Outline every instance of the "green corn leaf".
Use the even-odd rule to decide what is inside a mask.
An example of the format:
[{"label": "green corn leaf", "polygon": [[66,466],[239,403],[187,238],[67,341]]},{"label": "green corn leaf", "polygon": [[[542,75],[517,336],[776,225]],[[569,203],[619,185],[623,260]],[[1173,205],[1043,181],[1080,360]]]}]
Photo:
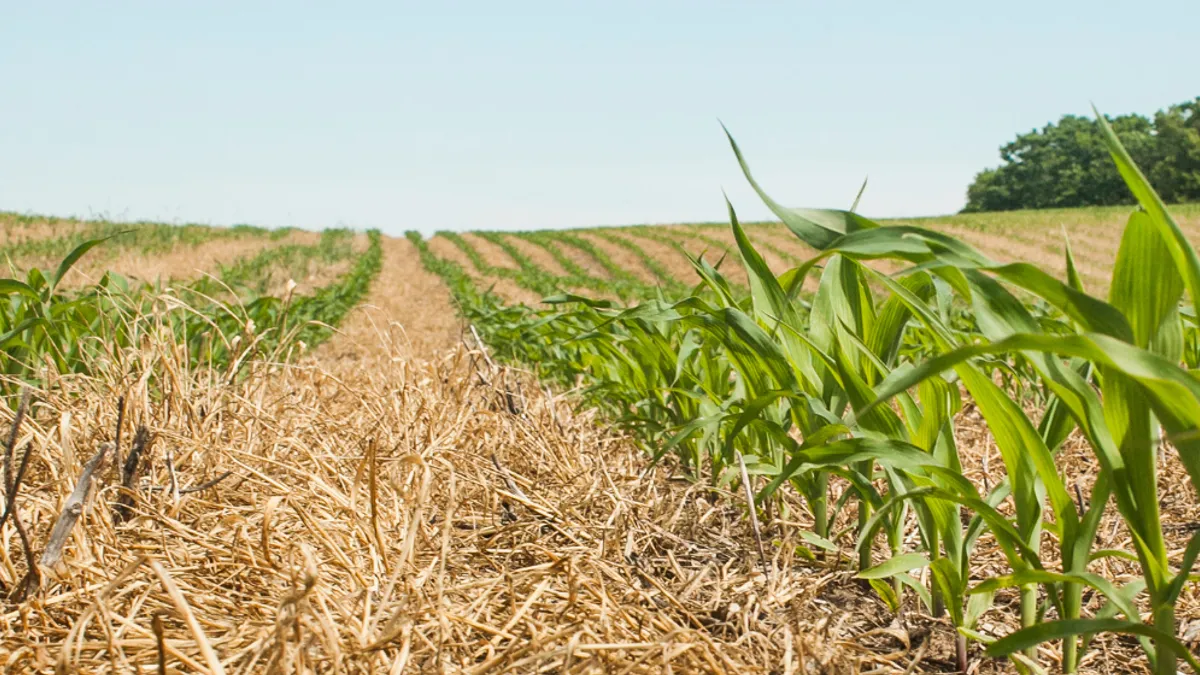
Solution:
[{"label": "green corn leaf", "polygon": [[951,615],[953,626],[964,626],[964,601],[965,589],[962,577],[954,563],[948,558],[943,557],[933,561],[930,567],[933,579],[941,594]]},{"label": "green corn leaf", "polygon": [[1081,277],[1078,272],[1069,236],[1064,225],[1062,230],[1065,252],[1065,261],[1068,286],[1080,292],[1085,292],[1084,284]]},{"label": "green corn leaf", "polygon": [[796,532],[804,541],[817,548],[835,553],[840,550],[836,544],[829,540],[819,536],[812,532],[805,530],[800,530]]},{"label": "green corn leaf", "polygon": [[1178,272],[1184,281],[1194,306],[1200,299],[1200,257],[1182,230],[1170,215],[1161,199],[1151,186],[1121,143],[1105,117],[1093,107],[1110,153],[1124,181],[1160,232]]},{"label": "green corn leaf", "polygon": [[797,473],[810,470],[838,468],[869,460],[885,462],[899,468],[916,470],[936,461],[916,446],[897,441],[868,438],[851,438],[805,449],[795,453],[782,470],[762,492],[770,494]]},{"label": "green corn leaf", "polygon": [[867,581],[872,588],[888,607],[891,612],[896,613],[900,611],[900,598],[891,584],[880,579],[871,578]]},{"label": "green corn leaf", "polygon": [[1183,589],[1184,585],[1190,576],[1198,555],[1200,555],[1200,531],[1193,533],[1186,548],[1178,570],[1165,595],[1167,602],[1175,603]]},{"label": "green corn leaf", "polygon": [[729,131],[722,125],[741,168],[747,180],[770,210],[783,221],[785,225],[804,241],[818,250],[825,248],[841,235],[861,229],[877,227],[874,223],[853,213],[844,211],[787,208],[770,198],[753,177],[741,152]]},{"label": "green corn leaf", "polygon": [[1046,585],[1065,583],[1076,583],[1088,586],[1099,592],[1131,621],[1139,620],[1138,609],[1131,599],[1125,595],[1110,581],[1096,574],[1088,573],[1065,574],[1042,570],[1023,570],[1011,574],[986,580],[978,584],[970,590],[970,593],[993,593],[997,590],[1007,587],[1019,587],[1033,584]]},{"label": "green corn leaf", "polygon": [[66,274],[75,264],[80,258],[93,248],[116,236],[132,232],[132,229],[106,237],[87,241],[79,245],[70,252],[61,262],[50,282],[49,291],[51,294]]},{"label": "green corn leaf", "polygon": [[856,212],[859,204],[867,186],[868,179],[865,177],[863,182],[849,210],[851,212]]},{"label": "green corn leaf", "polygon": [[752,244],[738,221],[732,205],[726,200],[733,232],[740,253],[747,272],[755,314],[767,323],[773,321],[772,332],[781,324],[793,330],[783,332],[782,337],[784,352],[799,374],[805,378],[815,376],[808,351],[797,338],[802,326],[801,318],[786,292]]},{"label": "green corn leaf", "polygon": [[1127,317],[1132,329],[1134,345],[1152,350],[1175,362],[1182,357],[1182,333],[1179,319],[1178,306],[1184,291],[1183,279],[1171,263],[1170,251],[1160,232],[1146,212],[1139,211],[1132,214],[1125,229],[1114,268],[1109,302]]},{"label": "green corn leaf", "polygon": [[9,278],[0,279],[0,295],[5,295],[20,294],[32,300],[36,301],[40,299],[40,295],[29,285],[18,280]]},{"label": "green corn leaf", "polygon": [[972,591],[968,598],[963,624],[960,628],[973,628],[984,613],[992,607],[994,594],[989,592],[984,592]]},{"label": "green corn leaf", "polygon": [[933,604],[932,600],[932,596],[927,588],[911,575],[906,573],[902,573],[895,576],[901,583],[913,591],[920,599],[927,610],[932,611]]},{"label": "green corn leaf", "polygon": [[1001,453],[1012,488],[1020,530],[1031,538],[1028,543],[1035,547],[1042,512],[1041,501],[1043,492],[1048,492],[1058,524],[1064,529],[1064,536],[1073,538],[1078,524],[1078,512],[1060,477],[1052,456],[1039,434],[1018,405],[988,377],[969,364],[963,363],[955,369],[970,392],[985,419]]},{"label": "green corn leaf", "polygon": [[994,657],[1003,657],[1049,641],[1080,635],[1107,632],[1124,633],[1143,636],[1154,640],[1158,647],[1169,650],[1185,660],[1194,669],[1200,672],[1200,663],[1181,642],[1174,637],[1146,624],[1115,619],[1076,619],[1052,621],[1043,623],[1022,629],[995,641],[986,647],[988,655]]},{"label": "green corn leaf", "polygon": [[1100,549],[1091,553],[1089,557],[1089,561],[1094,561],[1106,558],[1114,558],[1129,561],[1135,563],[1139,562],[1138,557],[1134,554],[1125,550],[1115,549]]},{"label": "green corn leaf", "polygon": [[897,574],[929,566],[930,562],[925,555],[916,553],[908,553],[895,556],[880,564],[859,572],[855,576],[862,579],[883,579],[891,577]]}]

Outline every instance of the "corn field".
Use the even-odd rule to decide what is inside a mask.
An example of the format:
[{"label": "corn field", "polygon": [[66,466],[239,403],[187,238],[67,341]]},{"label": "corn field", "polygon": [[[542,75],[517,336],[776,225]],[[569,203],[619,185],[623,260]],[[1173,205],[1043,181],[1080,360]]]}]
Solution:
[{"label": "corn field", "polygon": [[11,274],[0,282],[0,393],[4,398],[4,497],[0,519],[0,664],[12,672],[598,672],[1199,673],[1200,591],[1192,582],[1200,541],[1193,519],[1200,475],[1200,323],[1195,309],[1200,280],[1193,206],[1177,221],[1105,125],[1112,160],[1139,203],[1116,238],[1094,224],[1049,228],[1039,215],[874,222],[855,210],[788,209],[768,195],[730,135],[733,156],[776,222],[743,224],[730,204],[728,222],[519,232],[357,233],[72,221],[0,214],[0,239]]},{"label": "corn field", "polygon": [[[787,507],[780,493],[790,490],[802,499],[812,556],[834,556],[851,547],[854,570],[895,611],[909,595],[935,616],[946,615],[959,634],[954,655],[959,670],[969,669],[967,641],[980,642],[991,656],[1009,656],[1019,668],[1039,669],[1037,645],[1056,642],[1063,672],[1074,673],[1095,634],[1114,632],[1136,636],[1156,673],[1174,673],[1180,661],[1197,668],[1195,656],[1178,640],[1174,609],[1200,550],[1200,537],[1192,537],[1180,557],[1167,550],[1159,506],[1160,455],[1177,454],[1194,487],[1200,486],[1200,460],[1194,455],[1200,421],[1200,385],[1192,373],[1197,332],[1193,301],[1200,290],[1200,257],[1111,131],[1111,155],[1140,205],[1124,227],[1107,297],[1088,294],[1067,244],[1064,281],[1030,263],[998,263],[958,238],[916,226],[882,226],[851,212],[784,208],[757,184],[736,144],[730,141],[747,179],[788,230],[818,253],[782,274],[773,273],[730,207],[731,228],[749,292],[702,258],[693,258],[697,291],[623,307],[571,293],[546,298],[560,309],[516,314],[475,290],[462,268],[427,256],[425,264],[448,280],[462,308],[497,353],[566,386],[582,378],[581,396],[627,430],[656,461],[673,460],[691,477],[719,488],[743,483],[751,491],[755,521]],[[955,444],[955,416],[967,404],[977,409],[994,437],[1004,468],[1004,478],[982,489],[965,478]],[[1072,434],[1085,440],[1101,470],[1086,493],[1063,477],[1055,455]],[[999,638],[980,634],[976,624],[1001,589],[1016,589],[1021,629]],[[1097,529],[1107,509],[1115,509],[1133,537],[1131,550],[1098,548]],[[979,578],[972,561],[980,540],[995,541],[1009,566],[1006,574]],[[1136,561],[1141,576],[1123,584],[1092,572],[1095,561],[1108,557]],[[844,511],[854,512],[854,526],[835,538],[835,526]],[[1104,600],[1091,616],[1081,612],[1084,593]],[[810,276],[819,280],[814,293],[801,292]],[[892,263],[898,271],[882,273],[879,262]]]}]

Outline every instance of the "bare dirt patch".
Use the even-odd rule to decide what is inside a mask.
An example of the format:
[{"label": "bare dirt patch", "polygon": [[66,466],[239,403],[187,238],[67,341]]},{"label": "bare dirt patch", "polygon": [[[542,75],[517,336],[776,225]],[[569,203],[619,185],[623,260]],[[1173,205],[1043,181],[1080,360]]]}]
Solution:
[{"label": "bare dirt patch", "polygon": [[[610,279],[611,275],[591,254],[577,247],[562,241],[549,241],[548,245],[556,249],[569,260],[584,270],[587,275],[599,279]],[[575,235],[576,233],[567,231],[567,234]]]},{"label": "bare dirt patch", "polygon": [[429,247],[434,254],[441,258],[446,259],[455,263],[463,269],[467,274],[478,274],[479,272],[470,259],[455,243],[444,237],[440,236],[435,236],[427,240]]},{"label": "bare dirt patch", "polygon": [[643,264],[642,260],[633,252],[608,240],[591,233],[578,233],[579,237],[591,243],[599,250],[609,257],[612,261],[622,269],[645,283],[655,284],[660,281],[655,274]]},{"label": "bare dirt patch", "polygon": [[[542,300],[537,294],[522,288],[510,279],[500,278],[482,274],[473,264],[467,255],[453,242],[441,236],[436,236],[428,240],[428,244],[432,252],[439,257],[447,259],[456,263],[464,270],[481,289],[491,288],[496,294],[508,301],[532,305]],[[505,253],[505,258],[512,260]]]},{"label": "bare dirt patch", "polygon": [[518,269],[519,265],[512,257],[499,246],[477,235],[465,232],[461,237],[472,246],[488,264],[497,267],[512,269]]},{"label": "bare dirt patch", "polygon": [[660,263],[671,275],[675,280],[687,284],[696,284],[699,280],[694,268],[680,249],[662,242],[642,236],[636,231],[619,228],[613,228],[605,232],[632,242]]},{"label": "bare dirt patch", "polygon": [[[254,256],[265,250],[288,244],[314,245],[320,240],[320,233],[295,230],[284,237],[274,240],[267,237],[224,238],[211,240],[197,245],[177,244],[170,252],[152,254],[120,248],[115,255],[107,255],[103,245],[94,249],[73,268],[64,281],[68,286],[77,287],[98,281],[105,271],[112,271],[125,276],[149,282],[188,281],[218,270],[219,265],[232,263],[237,260]],[[45,268],[53,269],[58,264],[57,260],[24,261]]]},{"label": "bare dirt patch", "polygon": [[337,335],[316,352],[315,359],[365,359],[387,354],[395,354],[427,360],[460,342],[461,322],[457,317],[450,293],[440,279],[422,267],[416,246],[406,239],[382,237],[383,259],[380,274],[374,282],[365,302],[352,311]]},{"label": "bare dirt patch", "polygon": [[556,276],[567,276],[568,272],[563,267],[546,249],[518,236],[509,235],[504,237],[504,241],[511,245],[528,258],[536,265],[550,274]]}]

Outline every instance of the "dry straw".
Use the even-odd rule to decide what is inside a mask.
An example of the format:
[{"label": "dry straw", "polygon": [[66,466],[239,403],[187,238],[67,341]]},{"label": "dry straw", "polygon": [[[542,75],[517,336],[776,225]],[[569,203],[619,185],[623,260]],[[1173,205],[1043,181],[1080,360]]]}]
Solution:
[{"label": "dry straw", "polygon": [[[272,367],[236,384],[186,374],[168,347],[103,378],[63,377],[53,390],[37,391],[15,444],[31,457],[15,502],[35,551],[43,553],[60,518],[76,519],[62,536],[62,547],[23,600],[17,593],[30,568],[13,528],[5,526],[0,562],[5,598],[0,606],[0,663],[10,672],[161,672],[241,673],[400,672],[805,672],[858,662],[838,646],[823,616],[792,611],[832,573],[800,569],[777,551],[770,583],[759,569],[744,512],[668,475],[560,398],[551,398],[522,373],[502,370],[460,350],[429,366],[389,357],[326,371],[313,364]],[[129,466],[130,447],[114,447],[119,393],[125,392],[123,445],[142,427],[140,467]],[[104,470],[103,464],[120,460],[130,469]]]}]

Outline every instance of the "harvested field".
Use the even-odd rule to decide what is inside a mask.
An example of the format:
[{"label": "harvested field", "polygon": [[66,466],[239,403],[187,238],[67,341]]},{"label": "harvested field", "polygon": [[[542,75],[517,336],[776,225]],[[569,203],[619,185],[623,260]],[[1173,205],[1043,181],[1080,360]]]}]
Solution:
[{"label": "harvested field", "polygon": [[[350,255],[307,254],[247,267],[268,311],[227,324],[213,308],[192,307],[231,348],[229,357],[202,351],[164,315],[181,301],[165,298],[134,305],[157,313],[112,319],[128,332],[98,333],[94,351],[71,352],[71,369],[22,369],[17,350],[6,354],[0,431],[12,428],[23,388],[34,401],[6,449],[6,498],[15,508],[0,530],[0,665],[8,672],[203,672],[921,673],[955,671],[965,658],[971,673],[1013,672],[1009,660],[987,656],[984,643],[1020,631],[1031,606],[1050,624],[1066,611],[1051,583],[999,584],[972,618],[968,643],[954,627],[964,617],[934,609],[930,588],[947,598],[925,550],[922,493],[935,475],[888,455],[845,454],[839,440],[890,443],[891,452],[953,453],[957,489],[996,499],[994,508],[963,496],[939,527],[944,560],[962,554],[962,589],[994,583],[1033,559],[1051,572],[1067,571],[1058,524],[1099,507],[1083,570],[1121,587],[1144,578],[1135,552],[1154,526],[1171,570],[1184,561],[1200,511],[1180,436],[1151,440],[1155,514],[1141,525],[1106,493],[1094,438],[1072,425],[1051,445],[1037,421],[1050,414],[1039,371],[1005,353],[932,388],[914,383],[887,410],[899,427],[879,422],[862,436],[842,383],[858,377],[870,397],[936,351],[936,342],[915,319],[898,336],[897,350],[854,359],[833,341],[821,343],[841,371],[817,388],[769,363],[782,338],[725,320],[745,316],[762,328],[779,328],[774,309],[758,315],[729,229],[672,226],[502,236],[525,258],[524,267],[483,235],[463,234],[485,265],[481,268],[447,236],[413,240],[357,234]],[[151,253],[126,252],[81,263],[64,288],[75,294],[105,268],[188,285],[187,265],[203,270],[285,246],[329,244],[313,232],[212,240]],[[1064,269],[1051,235],[1033,228],[983,229],[968,224],[935,224],[1000,260],[1029,260],[1057,277]],[[635,243],[687,293],[698,279],[672,241],[714,262],[724,253],[733,306],[720,306],[708,291],[689,301],[667,293],[648,261],[605,236]],[[1077,662],[1080,673],[1151,672],[1138,641],[1104,631]],[[566,290],[598,300],[639,291],[632,304],[664,294],[671,307],[623,319],[584,308],[537,306],[555,281]],[[1039,472],[1038,529],[1019,558],[1007,536],[1029,515],[1011,481],[1023,452],[1050,460]],[[748,234],[776,276],[810,254],[780,225],[753,225]],[[1175,634],[1186,649],[1200,649],[1200,587],[1187,581],[1171,603]],[[1088,289],[1107,288],[1120,239],[1076,246]],[[843,344],[866,350],[887,342],[868,332],[884,322],[842,320]],[[771,480],[809,449],[799,439],[836,458],[826,473],[815,454],[793,482]],[[995,508],[966,555],[948,549],[979,509]],[[1072,610],[1085,619],[1108,611],[1101,581]],[[1053,670],[1064,658],[1060,639],[1039,644],[1026,656]],[[290,311],[337,328],[289,340],[271,334],[297,334]],[[1142,622],[1160,623],[1152,597],[1143,591],[1128,602]],[[536,242],[541,237],[594,277],[580,277]],[[895,522],[883,518],[901,489],[910,508]],[[1171,362],[1156,381],[1187,382],[1186,370]],[[1117,406],[1120,398],[1087,384],[1098,406]],[[871,290],[859,301],[881,303],[889,288],[863,280]],[[816,347],[823,333],[803,323],[796,332]],[[886,258],[862,263],[891,273],[903,263]],[[898,560],[904,573],[861,579]],[[967,340],[986,341],[972,324],[955,323]],[[746,409],[758,416],[744,430],[729,432]],[[57,536],[64,513],[79,519]],[[801,481],[820,474],[823,493]],[[576,237],[597,254],[560,241]],[[376,271],[359,263],[381,255]],[[886,529],[860,535],[871,521]]]}]

